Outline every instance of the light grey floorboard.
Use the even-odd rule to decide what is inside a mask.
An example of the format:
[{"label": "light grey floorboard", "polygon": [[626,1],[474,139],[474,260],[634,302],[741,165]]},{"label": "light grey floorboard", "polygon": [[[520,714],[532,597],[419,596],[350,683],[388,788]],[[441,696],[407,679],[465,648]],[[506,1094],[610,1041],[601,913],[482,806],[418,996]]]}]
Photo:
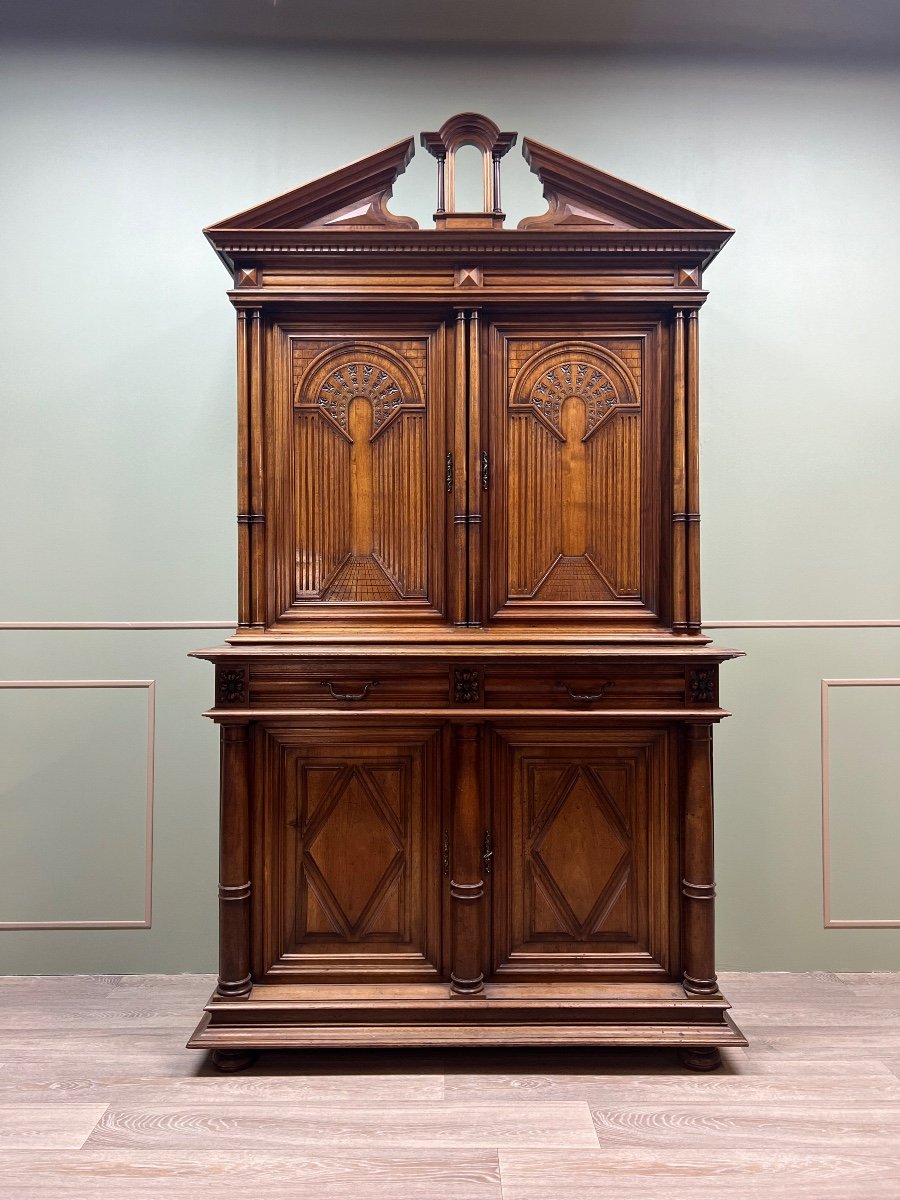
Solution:
[{"label": "light grey floorboard", "polygon": [[0,1152],[7,1150],[50,1149],[80,1149],[106,1110],[106,1105],[74,1103],[53,1106],[18,1103],[14,1105],[0,1105]]},{"label": "light grey floorboard", "polygon": [[807,1153],[779,1148],[755,1149],[636,1148],[620,1146],[568,1153],[521,1150],[499,1151],[504,1200],[689,1200],[859,1200],[895,1200],[900,1193],[900,1169],[895,1158],[858,1156],[842,1152]]},{"label": "light grey floorboard", "polygon": [[183,1047],[215,982],[210,976],[0,977],[0,1197],[18,1200],[146,1200],[202,1200],[228,1192],[271,1200],[557,1200],[759,1200],[900,1200],[900,975],[728,973],[721,982],[752,1045],[726,1051],[722,1068],[706,1076],[684,1071],[673,1051],[481,1050],[267,1053],[240,1075],[219,1075],[206,1056]]},{"label": "light grey floorboard", "polygon": [[256,1200],[404,1200],[502,1200],[497,1151],[480,1149],[399,1151],[387,1150],[358,1151],[334,1149],[264,1153],[258,1150],[199,1150],[192,1147],[189,1151],[155,1149],[151,1152],[86,1149],[76,1153],[13,1153],[0,1157],[0,1195],[31,1200],[91,1200],[102,1197],[112,1200],[187,1200],[234,1195]]}]

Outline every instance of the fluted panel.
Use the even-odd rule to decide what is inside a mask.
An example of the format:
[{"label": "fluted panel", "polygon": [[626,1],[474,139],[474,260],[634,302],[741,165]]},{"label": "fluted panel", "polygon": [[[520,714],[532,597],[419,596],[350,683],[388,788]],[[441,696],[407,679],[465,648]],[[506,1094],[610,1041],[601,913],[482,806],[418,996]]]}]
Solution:
[{"label": "fluted panel", "polygon": [[508,588],[510,597],[530,597],[561,551],[562,534],[560,501],[561,491],[561,444],[544,426],[529,415],[510,415],[508,450],[509,507],[508,540]]},{"label": "fluted panel", "polygon": [[297,465],[296,498],[296,590],[299,598],[316,598],[321,596],[337,569],[350,552],[350,444],[319,413],[297,413],[295,425],[295,460]]},{"label": "fluted panel", "polygon": [[403,598],[424,597],[427,593],[426,583],[425,420],[419,413],[402,415],[375,440],[373,448],[374,490],[374,553]]},{"label": "fluted panel", "polygon": [[640,563],[641,525],[641,414],[621,412],[598,429],[591,440],[591,493],[596,498],[590,509],[590,553],[618,596],[638,596],[641,589]]}]

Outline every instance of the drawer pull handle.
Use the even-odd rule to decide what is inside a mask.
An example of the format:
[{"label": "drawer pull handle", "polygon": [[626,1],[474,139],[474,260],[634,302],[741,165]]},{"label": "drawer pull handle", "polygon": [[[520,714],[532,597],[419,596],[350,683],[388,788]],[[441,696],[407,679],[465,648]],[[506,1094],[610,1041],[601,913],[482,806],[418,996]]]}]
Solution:
[{"label": "drawer pull handle", "polygon": [[572,700],[587,703],[597,701],[604,698],[606,691],[613,686],[609,680],[600,685],[599,690],[595,693],[578,693],[573,691],[568,685],[563,682],[558,682],[556,686],[560,690],[565,691]]},{"label": "drawer pull handle", "polygon": [[359,701],[364,699],[372,688],[379,686],[379,681],[370,681],[365,684],[360,692],[356,693],[342,693],[335,690],[334,684],[330,681],[322,681],[320,686],[328,688],[331,695],[335,700],[350,701]]}]

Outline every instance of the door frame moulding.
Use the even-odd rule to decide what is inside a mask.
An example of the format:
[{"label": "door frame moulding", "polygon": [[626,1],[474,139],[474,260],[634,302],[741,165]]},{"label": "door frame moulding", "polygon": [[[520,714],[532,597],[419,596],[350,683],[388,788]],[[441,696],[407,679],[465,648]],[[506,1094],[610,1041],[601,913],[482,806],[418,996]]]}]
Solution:
[{"label": "door frame moulding", "polygon": [[103,621],[0,621],[0,631],[80,630],[155,630],[178,629],[234,629],[238,623],[236,619],[228,621]]},{"label": "door frame moulding", "polygon": [[[210,629],[234,629],[237,625],[237,618],[225,621],[216,620],[122,621],[0,621],[0,631],[83,630],[125,630]],[[900,619],[825,619],[817,620],[774,619],[770,620],[715,620],[703,622],[703,629],[768,628],[900,628]]]}]

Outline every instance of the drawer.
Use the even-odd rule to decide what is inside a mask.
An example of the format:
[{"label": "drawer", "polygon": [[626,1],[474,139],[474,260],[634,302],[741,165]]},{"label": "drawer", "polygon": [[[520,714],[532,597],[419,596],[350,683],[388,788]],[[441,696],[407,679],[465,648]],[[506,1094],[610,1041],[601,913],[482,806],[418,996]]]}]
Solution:
[{"label": "drawer", "polygon": [[541,665],[531,668],[525,666],[485,671],[484,690],[485,706],[497,708],[554,708],[571,711],[614,709],[679,708],[685,705],[685,679],[684,670],[667,666],[635,668],[616,666],[571,664],[562,663],[554,666]]},{"label": "drawer", "polygon": [[275,660],[270,663],[253,663],[250,680],[250,703],[255,708],[320,708],[326,710],[359,710],[389,708],[412,708],[443,706],[448,703],[449,685],[447,669],[436,665],[402,664],[389,660],[368,660],[364,662],[348,662],[344,660],[308,660],[301,664]]},{"label": "drawer", "polygon": [[489,661],[432,658],[267,657],[260,656],[247,662],[217,662],[216,702],[219,707],[246,707],[267,710],[376,711],[394,709],[455,711],[476,709],[585,711],[662,710],[668,711],[718,705],[716,665],[687,666],[682,662],[639,662],[573,658]]}]

